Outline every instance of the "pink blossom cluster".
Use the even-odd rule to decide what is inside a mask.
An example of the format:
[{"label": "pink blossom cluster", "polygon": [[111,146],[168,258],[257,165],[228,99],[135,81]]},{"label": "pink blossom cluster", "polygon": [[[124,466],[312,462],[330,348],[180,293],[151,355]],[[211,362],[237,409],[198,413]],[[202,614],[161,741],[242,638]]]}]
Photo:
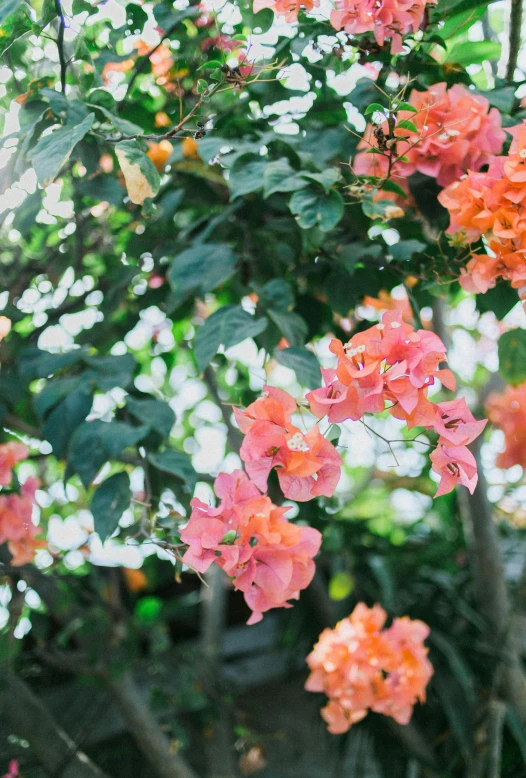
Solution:
[{"label": "pink blossom cluster", "polygon": [[322,715],[328,725],[329,733],[338,734],[348,731],[351,726],[365,717],[370,710],[394,718],[399,724],[407,724],[411,717],[415,703],[425,701],[425,689],[433,673],[424,642],[429,634],[429,628],[425,623],[405,617],[395,619],[389,629],[383,629],[388,614],[378,605],[371,608],[360,602],[350,616],[342,620],[332,629],[324,629],[307,660],[311,673],[306,684],[307,691],[324,692],[330,700],[322,710]]},{"label": "pink blossom cluster", "polygon": [[455,381],[451,371],[439,367],[446,357],[446,347],[434,332],[415,329],[404,320],[399,309],[383,313],[379,324],[355,335],[345,344],[334,338],[329,348],[338,358],[336,369],[323,369],[324,386],[306,394],[312,413],[319,418],[327,417],[331,423],[362,419],[366,413],[379,413],[387,409],[391,415],[405,421],[409,429],[419,426],[435,430],[439,435],[437,448],[431,453],[432,468],[442,477],[436,496],[450,492],[457,483],[463,484],[473,493],[478,479],[476,464],[472,453],[465,447],[484,430],[486,420],[476,422],[463,399],[436,404],[428,399],[428,390],[439,379],[447,388],[454,389]]},{"label": "pink blossom cluster", "polygon": [[[501,116],[496,108],[490,108],[488,100],[483,96],[471,93],[466,87],[456,84],[448,90],[446,83],[439,83],[422,92],[412,90],[407,101],[417,112],[399,111],[396,118],[398,125],[408,119],[416,128],[416,132],[406,127],[397,127],[394,134],[401,139],[396,145],[396,156],[405,156],[407,161],[398,161],[392,167],[390,177],[407,191],[405,179],[417,171],[435,179],[440,186],[446,186],[459,179],[467,170],[478,171],[501,152],[506,135],[501,125]],[[384,178],[388,170],[388,157],[377,154],[367,154],[366,149],[378,145],[373,135],[373,127],[369,126],[359,146],[361,150],[354,160],[353,169],[356,174]],[[386,135],[389,131],[386,121],[381,127]]]},{"label": "pink blossom cluster", "polygon": [[427,5],[436,1],[433,0],[336,0],[336,10],[332,11],[330,18],[331,25],[337,30],[343,30],[351,35],[372,32],[378,44],[383,47],[386,39],[391,40],[391,53],[395,54],[403,52],[403,36],[418,30],[422,22]]},{"label": "pink blossom cluster", "polygon": [[283,390],[265,385],[262,396],[245,409],[234,408],[235,417],[240,429],[245,435],[240,454],[250,478],[262,491],[266,491],[268,478],[271,470],[276,467],[281,489],[286,497],[298,501],[307,501],[317,496],[332,496],[339,480],[342,460],[335,448],[320,432],[317,425],[305,433],[292,423],[292,415],[297,409],[296,400]]},{"label": "pink blossom cluster", "polygon": [[248,623],[253,624],[261,620],[264,612],[276,607],[291,607],[287,600],[299,598],[299,592],[307,587],[313,578],[315,567],[313,559],[320,547],[321,535],[316,529],[290,523],[285,516],[289,508],[277,506],[252,483],[244,472],[237,470],[231,474],[221,473],[215,481],[214,490],[221,503],[215,509],[195,498],[191,501],[192,511],[188,524],[181,533],[181,540],[189,546],[183,557],[183,562],[203,574],[214,562],[232,578],[236,589],[242,591],[252,614]]}]

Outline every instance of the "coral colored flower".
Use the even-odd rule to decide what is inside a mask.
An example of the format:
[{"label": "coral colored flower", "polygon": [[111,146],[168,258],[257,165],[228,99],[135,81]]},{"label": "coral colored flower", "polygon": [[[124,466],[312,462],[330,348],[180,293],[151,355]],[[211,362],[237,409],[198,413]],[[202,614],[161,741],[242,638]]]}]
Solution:
[{"label": "coral colored flower", "polygon": [[[405,155],[408,161],[395,163],[391,172],[391,178],[404,188],[403,180],[417,171],[435,179],[440,186],[446,186],[458,180],[467,170],[476,171],[492,161],[493,157],[501,152],[506,135],[501,125],[500,112],[495,108],[489,108],[489,101],[484,97],[472,93],[459,83],[448,89],[446,83],[438,83],[423,93],[413,89],[407,100],[418,112],[403,111],[397,112],[397,124],[408,119],[416,126],[417,132],[402,128],[395,129],[395,135],[406,139],[396,142],[396,155]],[[356,174],[383,178],[387,173],[388,161],[386,157],[361,151],[352,164]],[[373,135],[373,129],[370,125],[358,149],[366,149],[378,145]],[[389,131],[386,121],[382,126],[386,135]]]},{"label": "coral colored flower", "polygon": [[307,13],[319,5],[319,0],[254,0],[253,5],[253,11],[256,13],[265,8],[269,8],[274,11],[277,16],[284,16],[287,22],[293,22],[297,21],[299,11],[302,6]]},{"label": "coral colored flower", "polygon": [[0,486],[8,486],[12,479],[12,470],[16,463],[27,459],[29,452],[28,446],[16,441],[9,441],[8,443],[0,444]]},{"label": "coral colored flower", "polygon": [[460,283],[465,290],[474,293],[483,293],[494,287],[498,279],[509,280],[523,300],[526,281],[526,123],[509,129],[513,139],[508,155],[494,158],[485,173],[468,172],[467,176],[447,187],[439,196],[439,201],[450,213],[449,234],[457,234],[457,240],[470,244],[485,236],[487,253],[473,252],[470,260],[461,274]]},{"label": "coral colored flower", "polygon": [[498,455],[496,463],[498,467],[508,468],[518,464],[526,469],[526,382],[516,387],[508,387],[501,393],[492,393],[487,400],[486,408],[490,421],[504,432],[505,440],[505,450]]},{"label": "coral colored flower", "polygon": [[437,418],[432,426],[439,435],[438,443],[447,446],[466,446],[482,433],[487,423],[487,419],[477,421],[471,413],[463,397],[449,402],[444,402],[436,404]]},{"label": "coral colored flower", "polygon": [[275,506],[267,496],[263,496],[243,471],[238,470],[231,474],[221,473],[215,481],[214,489],[221,502],[217,508],[212,508],[195,497],[191,503],[193,509],[188,523],[181,533],[181,540],[189,545],[182,561],[199,572],[205,572],[214,562],[233,578],[234,587],[244,593],[245,600],[253,612],[248,622],[252,624],[261,620],[263,613],[272,608],[291,607],[287,600],[299,598],[299,592],[311,583],[315,568],[313,558],[318,552],[322,537],[317,530],[289,523],[284,516],[290,508]]},{"label": "coral colored flower", "polygon": [[364,718],[370,710],[394,718],[399,724],[408,724],[415,702],[425,702],[425,689],[433,673],[424,644],[430,629],[422,622],[405,617],[394,620],[391,627],[382,630],[388,614],[378,605],[371,608],[360,602],[350,616],[338,622],[334,629],[324,629],[307,660],[311,673],[304,687],[309,691],[324,692],[330,699],[321,712],[332,734],[344,733],[356,722]]},{"label": "coral colored flower", "polygon": [[408,421],[425,398],[425,391],[439,378],[447,387],[454,387],[454,379],[449,370],[439,369],[439,364],[445,359],[446,351],[444,344],[433,332],[422,330],[415,331],[411,325],[403,321],[400,310],[394,310],[383,313],[380,323],[355,335],[344,346],[340,340],[331,341],[330,350],[338,357],[338,364],[335,372],[324,371],[325,387],[309,392],[307,396],[313,414],[319,417],[329,414],[329,421],[358,420],[366,413],[383,412],[388,401],[392,414]]},{"label": "coral colored flower", "polygon": [[478,479],[477,466],[473,454],[464,446],[449,446],[439,445],[430,455],[433,470],[441,476],[440,483],[435,498],[450,492],[459,484],[466,486],[470,493],[474,492]]},{"label": "coral colored flower", "polygon": [[8,548],[12,556],[11,565],[16,566],[25,564],[33,560],[36,548],[42,547],[44,543],[36,538],[40,531],[32,522],[32,514],[35,492],[39,485],[39,480],[30,476],[21,487],[21,494],[0,495],[0,543],[8,542]]},{"label": "coral colored flower", "polygon": [[366,294],[362,301],[362,306],[371,307],[382,312],[389,310],[399,310],[404,321],[408,323],[412,323],[414,319],[414,315],[407,294],[400,298],[395,298],[388,292],[384,290],[380,290],[376,299]]},{"label": "coral colored flower", "polygon": [[236,420],[245,437],[239,453],[249,476],[262,492],[266,490],[268,477],[272,469],[276,467],[281,489],[286,497],[298,501],[307,501],[316,496],[332,496],[340,477],[342,460],[333,445],[323,437],[316,425],[305,434],[292,424],[291,417],[296,409],[296,402],[286,391],[265,385],[263,396],[243,410],[234,408]]},{"label": "coral colored flower", "polygon": [[330,21],[335,30],[343,30],[353,35],[369,32],[373,32],[377,43],[382,47],[386,39],[391,40],[391,54],[403,52],[402,36],[418,30],[422,21],[427,4],[436,0],[382,0],[378,2],[374,0],[336,0],[336,10],[331,12]]}]

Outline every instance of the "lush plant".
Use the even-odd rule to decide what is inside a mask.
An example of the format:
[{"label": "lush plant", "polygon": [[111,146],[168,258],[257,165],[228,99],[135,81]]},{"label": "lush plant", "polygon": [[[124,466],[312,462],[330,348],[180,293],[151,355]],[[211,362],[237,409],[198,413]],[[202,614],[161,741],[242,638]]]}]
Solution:
[{"label": "lush plant", "polygon": [[[7,745],[0,752],[9,776],[237,776],[429,776],[487,778],[526,776],[526,679],[522,664],[524,593],[524,479],[526,340],[524,327],[526,148],[520,0],[507,9],[479,0],[306,3],[240,0],[226,3],[0,0],[2,139],[0,345],[0,546],[2,615],[0,700]],[[292,742],[298,721],[310,727],[299,761]],[[274,703],[269,717],[256,704],[259,692]],[[317,714],[322,705],[331,736]]]}]

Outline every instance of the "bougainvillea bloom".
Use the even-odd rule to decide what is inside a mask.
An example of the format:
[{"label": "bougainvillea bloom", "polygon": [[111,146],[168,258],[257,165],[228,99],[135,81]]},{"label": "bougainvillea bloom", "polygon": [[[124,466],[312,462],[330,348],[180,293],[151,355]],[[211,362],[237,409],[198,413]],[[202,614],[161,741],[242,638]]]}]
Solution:
[{"label": "bougainvillea bloom", "polygon": [[293,22],[297,21],[299,11],[302,6],[308,12],[319,5],[319,0],[254,0],[253,7],[254,14],[265,8],[273,10],[276,15],[283,16],[287,22]]},{"label": "bougainvillea bloom", "polygon": [[245,464],[248,475],[260,490],[266,491],[269,472],[276,467],[281,489],[286,497],[298,501],[307,501],[316,496],[332,496],[340,477],[342,460],[333,445],[322,436],[317,425],[305,433],[292,424],[291,417],[296,410],[296,401],[286,391],[265,385],[263,396],[243,410],[234,407],[235,418],[245,437],[240,450],[240,455]]},{"label": "bougainvillea bloom", "polygon": [[0,495],[0,543],[8,542],[8,548],[12,556],[11,565],[16,566],[22,565],[32,561],[37,548],[42,546],[44,542],[36,539],[40,529],[32,523],[32,515],[35,492],[39,485],[38,479],[30,477],[23,484],[20,495],[14,493],[6,495]]},{"label": "bougainvillea bloom", "polygon": [[[397,112],[397,124],[408,119],[416,126],[418,132],[398,127],[394,134],[406,140],[397,141],[396,155],[405,155],[407,162],[396,162],[390,176],[399,184],[403,184],[403,180],[417,171],[435,179],[439,185],[446,186],[457,180],[468,170],[477,171],[501,152],[506,135],[501,126],[500,112],[495,108],[489,109],[489,102],[485,97],[471,93],[468,89],[458,83],[449,89],[445,83],[434,84],[427,92],[412,90],[407,101],[417,112],[403,111]],[[366,154],[364,150],[354,159],[353,168],[356,174],[383,177],[387,174],[388,158],[376,154]],[[358,148],[364,149],[377,145],[370,126]],[[383,126],[385,134],[389,131],[386,122]]]},{"label": "bougainvillea bloom", "polygon": [[439,201],[450,212],[449,234],[458,233],[468,244],[479,240],[480,236],[485,236],[488,253],[474,253],[460,277],[460,284],[467,291],[474,293],[483,293],[494,286],[499,278],[510,281],[512,286],[518,289],[522,300],[526,283],[526,208],[525,204],[526,190],[526,124],[508,130],[514,136],[508,156],[495,157],[484,174],[470,171],[466,177],[452,184],[439,195]]},{"label": "bougainvillea bloom", "polygon": [[490,420],[505,433],[505,450],[498,455],[496,463],[498,467],[508,468],[518,464],[526,469],[526,382],[516,387],[507,387],[504,392],[491,394],[487,400],[486,409]]},{"label": "bougainvillea bloom", "polygon": [[316,529],[289,523],[285,517],[289,507],[276,507],[268,496],[264,496],[241,470],[231,474],[221,473],[215,481],[214,489],[221,502],[217,508],[212,508],[196,498],[190,503],[193,509],[187,526],[181,533],[181,540],[189,545],[182,561],[199,572],[204,573],[214,562],[233,578],[234,588],[243,591],[246,602],[253,612],[248,622],[252,624],[261,620],[262,614],[272,608],[291,607],[288,601],[299,598],[299,592],[307,587],[311,581],[315,570],[313,559],[321,545],[321,535]]},{"label": "bougainvillea bloom", "polygon": [[336,0],[336,10],[331,12],[330,21],[335,30],[343,30],[348,33],[353,34],[373,32],[378,45],[383,46],[386,39],[391,40],[391,54],[403,52],[402,36],[411,32],[415,32],[419,29],[427,5],[436,0],[383,0],[379,3],[374,0]]},{"label": "bougainvillea bloom", "polygon": [[474,456],[466,446],[449,446],[439,445],[430,455],[433,470],[441,476],[440,484],[435,495],[437,497],[450,492],[459,484],[465,485],[472,494],[478,482],[477,466]]},{"label": "bougainvillea bloom", "polygon": [[8,486],[12,479],[12,469],[17,463],[28,458],[29,451],[27,446],[16,441],[9,441],[8,443],[0,444],[0,486]]},{"label": "bougainvillea bloom", "polygon": [[307,660],[311,673],[306,684],[307,691],[324,692],[330,700],[321,712],[332,734],[344,733],[356,722],[364,718],[370,710],[394,718],[399,724],[407,724],[411,717],[415,703],[425,701],[425,689],[434,671],[427,657],[428,650],[423,644],[430,630],[423,622],[406,617],[395,619],[391,627],[382,630],[388,614],[378,605],[371,608],[360,602],[350,616],[339,622],[334,629],[324,629]]},{"label": "bougainvillea bloom", "polygon": [[336,371],[324,371],[325,387],[307,393],[312,413],[320,418],[327,413],[330,421],[341,421],[347,418],[355,420],[362,418],[364,414],[384,411],[387,402],[390,410],[397,417],[409,421],[417,409],[426,399],[426,389],[439,379],[450,388],[454,388],[454,378],[449,370],[438,368],[446,355],[445,345],[433,332],[422,330],[415,331],[411,325],[403,321],[401,312],[397,310],[384,312],[379,324],[353,336],[347,345],[338,340],[331,341],[330,350],[339,358]]}]

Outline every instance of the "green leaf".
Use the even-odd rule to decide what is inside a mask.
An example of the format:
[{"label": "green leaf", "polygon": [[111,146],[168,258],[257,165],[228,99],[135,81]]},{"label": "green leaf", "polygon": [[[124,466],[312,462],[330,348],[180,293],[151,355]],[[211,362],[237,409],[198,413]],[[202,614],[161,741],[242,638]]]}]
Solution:
[{"label": "green leaf", "polygon": [[156,431],[164,438],[168,438],[175,422],[175,415],[173,411],[167,403],[163,401],[154,399],[138,399],[129,395],[126,401],[126,408],[134,418],[141,422],[152,430]]},{"label": "green leaf", "polygon": [[265,165],[263,177],[263,186],[264,198],[268,198],[272,194],[278,192],[292,192],[307,187],[307,182],[301,178],[291,166],[288,158],[281,158]]},{"label": "green leaf", "polygon": [[412,132],[417,133],[418,133],[418,129],[414,123],[412,121],[408,120],[403,120],[397,124],[397,129],[406,129]]},{"label": "green leaf", "polygon": [[505,382],[516,386],[526,380],[526,330],[522,329],[515,329],[502,334],[498,342],[499,371]]},{"label": "green leaf", "polygon": [[[54,455],[60,458],[65,457],[71,435],[78,426],[83,423],[90,412],[93,403],[93,399],[90,386],[84,383],[76,387],[74,391],[70,391],[60,403],[49,412],[42,430],[43,436],[52,445]],[[63,379],[68,381],[72,379]]]},{"label": "green leaf", "polygon": [[61,354],[57,354],[45,351],[35,347],[28,347],[22,353],[19,362],[19,372],[23,380],[30,381],[39,378],[45,378],[60,370],[64,369],[73,365],[81,360],[85,353],[80,350],[75,350]]},{"label": "green leaf", "polygon": [[21,4],[22,0],[3,0],[0,4],[0,24],[2,24],[7,17],[14,13]]},{"label": "green leaf", "polygon": [[455,44],[448,50],[445,62],[458,64],[466,66],[476,64],[481,64],[485,61],[497,61],[500,57],[502,48],[500,43],[492,41],[471,41],[467,42],[463,41]]},{"label": "green leaf", "polygon": [[83,360],[89,369],[84,373],[84,381],[92,382],[103,392],[108,391],[116,387],[127,388],[132,381],[136,366],[135,361],[131,354],[125,354],[123,355],[110,355],[99,357],[88,355],[83,355]]},{"label": "green leaf", "polygon": [[418,113],[418,109],[416,108],[412,105],[406,102],[402,101],[403,102],[398,103],[395,109],[397,112],[400,111],[408,111],[414,113]]},{"label": "green leaf", "polygon": [[143,130],[139,125],[124,119],[114,114],[103,106],[87,103],[88,106],[94,108],[102,113],[114,126],[118,130],[125,135],[140,134]]},{"label": "green leaf", "polygon": [[148,433],[149,429],[146,425],[135,427],[123,422],[94,420],[89,422],[85,422],[77,427],[71,438],[68,456],[68,461],[72,472],[77,472],[83,484],[87,488],[101,468],[109,459],[117,459],[124,449],[137,443]]},{"label": "green leaf", "polygon": [[328,193],[310,189],[294,192],[289,204],[290,210],[296,217],[299,226],[303,229],[308,229],[317,225],[323,232],[327,232],[334,228],[342,218],[344,211],[344,202],[339,192],[332,190]]},{"label": "green leaf", "polygon": [[440,35],[441,39],[446,40],[467,31],[472,25],[481,20],[486,12],[486,5],[478,6],[480,7],[468,9],[460,13],[456,13],[452,16],[446,19],[444,24],[440,29]]},{"label": "green leaf", "polygon": [[173,290],[177,296],[181,297],[191,292],[205,293],[213,290],[233,275],[235,268],[236,258],[229,246],[222,244],[212,243],[208,244],[201,244],[182,252],[175,257],[170,266],[168,273],[168,279]]},{"label": "green leaf", "polygon": [[271,319],[276,325],[283,336],[292,346],[303,346],[307,338],[308,330],[308,325],[300,315],[293,311],[269,309],[268,314]]},{"label": "green leaf", "polygon": [[0,25],[0,55],[6,52],[13,43],[28,32],[32,30],[33,24],[31,19],[29,7],[23,2],[14,12],[9,14]]},{"label": "green leaf", "polygon": [[498,89],[476,92],[489,100],[490,105],[497,108],[502,113],[509,114],[512,112],[516,99],[515,94],[516,90],[516,86],[511,86]]},{"label": "green leaf", "polygon": [[132,203],[142,205],[146,199],[155,197],[160,187],[160,177],[154,164],[144,152],[136,140],[122,141],[115,146],[115,152],[124,177],[128,195]]},{"label": "green leaf", "polygon": [[70,157],[73,150],[79,141],[83,139],[92,126],[95,117],[95,113],[90,113],[80,124],[73,126],[68,125],[54,131],[48,135],[41,137],[29,156],[32,161],[39,183],[45,187],[54,181]]},{"label": "green leaf", "polygon": [[92,499],[90,506],[94,521],[94,528],[102,541],[114,533],[125,510],[129,507],[132,495],[130,487],[129,475],[123,471],[109,477],[97,487]]},{"label": "green leaf", "polygon": [[310,388],[315,388],[320,386],[321,382],[321,373],[319,363],[314,353],[306,348],[292,347],[288,348],[274,350],[274,357],[282,365],[295,371],[297,379],[302,386]]},{"label": "green leaf", "polygon": [[364,115],[369,115],[376,112],[380,112],[386,114],[387,114],[388,108],[378,103],[370,103],[364,111]]},{"label": "green leaf", "polygon": [[305,172],[301,173],[301,176],[315,181],[321,185],[327,194],[340,178],[340,173],[338,169],[334,167],[330,167],[319,173],[315,173]]},{"label": "green leaf", "polygon": [[126,7],[126,23],[131,34],[140,35],[144,27],[148,20],[148,16],[141,6],[135,3],[129,3]]},{"label": "green leaf", "polygon": [[196,333],[194,351],[199,370],[204,371],[217,352],[221,344],[227,349],[248,338],[254,338],[266,329],[268,322],[266,317],[255,318],[240,306],[224,306],[207,318],[204,324]]},{"label": "green leaf", "polygon": [[197,479],[197,475],[191,463],[190,457],[185,453],[167,448],[165,451],[158,453],[152,453],[148,455],[148,460],[154,467],[163,472],[175,477],[184,482],[187,491],[193,492]]},{"label": "green leaf", "polygon": [[228,183],[231,191],[230,199],[233,200],[242,195],[258,191],[263,188],[263,184],[264,172],[267,165],[267,161],[260,157],[254,155],[250,155],[250,161],[245,161],[249,155],[244,155],[234,166],[231,171]]},{"label": "green leaf", "polygon": [[405,198],[407,198],[407,192],[398,184],[390,179],[388,179],[382,183],[382,191],[388,191],[396,194]]},{"label": "green leaf", "polygon": [[422,252],[427,248],[427,244],[424,243],[415,239],[410,239],[408,240],[402,241],[389,247],[389,252],[395,260],[400,261],[409,260],[413,254]]},{"label": "green leaf", "polygon": [[291,285],[287,282],[280,278],[276,278],[267,282],[262,288],[257,290],[259,298],[259,304],[266,308],[271,308],[276,311],[287,311],[293,308],[295,301],[294,294]]}]

